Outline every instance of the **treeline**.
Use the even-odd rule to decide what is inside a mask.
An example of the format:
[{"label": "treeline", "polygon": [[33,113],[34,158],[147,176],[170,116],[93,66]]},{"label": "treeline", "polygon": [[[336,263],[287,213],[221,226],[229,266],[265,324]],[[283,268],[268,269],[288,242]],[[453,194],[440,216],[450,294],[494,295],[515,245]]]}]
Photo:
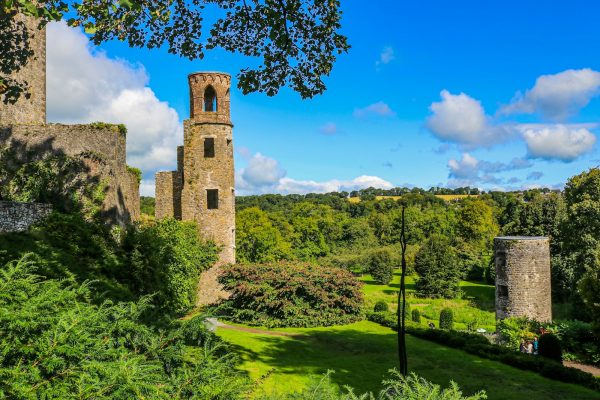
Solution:
[{"label": "treeline", "polygon": [[[415,257],[429,240],[442,237],[449,244],[448,257],[456,261],[455,265],[462,277],[493,282],[494,277],[493,254],[493,237],[500,235],[550,236],[551,242],[553,293],[555,301],[573,304],[571,315],[586,320],[591,319],[590,308],[580,307],[586,300],[600,274],[596,254],[600,254],[600,184],[598,168],[569,179],[564,192],[539,189],[516,192],[479,192],[466,187],[450,194],[477,194],[478,196],[459,199],[448,202],[438,198],[436,194],[449,194],[439,188],[382,190],[368,189],[354,193],[339,193],[296,195],[268,195],[237,197],[237,255],[239,261],[248,263],[284,260],[316,261],[320,263],[341,266],[357,271],[369,269],[375,256],[385,251],[393,264],[398,265],[401,216],[401,208],[405,207],[407,230],[409,268],[414,268]],[[361,197],[361,202],[350,202],[347,197],[356,194]],[[373,196],[393,196],[402,197],[376,200]]]}]

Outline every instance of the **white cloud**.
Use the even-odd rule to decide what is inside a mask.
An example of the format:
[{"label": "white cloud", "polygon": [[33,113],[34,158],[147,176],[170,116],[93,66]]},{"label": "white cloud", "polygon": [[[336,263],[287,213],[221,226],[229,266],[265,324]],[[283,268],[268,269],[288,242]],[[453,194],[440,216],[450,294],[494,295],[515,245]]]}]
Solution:
[{"label": "white cloud", "polygon": [[532,158],[555,159],[566,162],[570,162],[591,151],[596,141],[596,136],[584,127],[558,124],[556,125],[524,125],[519,128],[527,145],[528,156]]},{"label": "white cloud", "polygon": [[286,177],[286,171],[282,168],[277,160],[265,156],[260,153],[256,154],[248,158],[246,167],[237,171],[236,176],[236,188],[241,195],[270,193],[277,193],[286,194],[295,193],[299,194],[314,193],[324,193],[336,191],[351,191],[371,187],[384,188],[388,189],[394,187],[391,183],[375,176],[362,175],[351,180],[339,180],[335,179],[321,182],[310,180],[299,180]]},{"label": "white cloud", "polygon": [[576,70],[571,69],[552,75],[543,75],[537,78],[534,87],[526,91],[525,95],[518,94],[509,105],[505,106],[499,111],[503,114],[525,114],[538,113],[553,120],[563,120],[568,117],[575,114],[589,103],[591,99],[600,93],[600,72],[587,68]]},{"label": "white cloud", "polygon": [[367,117],[371,115],[389,117],[394,116],[397,114],[385,103],[381,101],[376,103],[375,103],[363,108],[356,108],[353,113],[354,117],[361,118]]},{"label": "white cloud", "polygon": [[387,47],[384,47],[381,53],[378,61],[376,61],[376,66],[378,66],[388,64],[395,59],[394,49],[390,46],[385,46]]},{"label": "white cloud", "polygon": [[[98,121],[114,123],[124,123],[128,127],[127,142],[128,163],[143,170],[145,176],[150,176],[158,169],[173,168],[176,162],[176,147],[182,140],[182,129],[177,112],[165,102],[159,100],[148,85],[149,79],[142,65],[133,65],[123,60],[110,58],[103,52],[92,47],[87,37],[78,29],[69,28],[63,23],[51,23],[48,27],[47,64],[48,119],[55,122],[74,123],[86,123]],[[145,181],[147,193],[153,180]]]},{"label": "white cloud", "polygon": [[[449,186],[455,187],[466,186],[474,186],[480,184],[500,184],[504,182],[502,178],[495,176],[496,173],[511,171],[530,168],[533,164],[529,160],[522,158],[513,158],[509,163],[497,162],[491,162],[477,159],[469,153],[463,153],[460,160],[452,159],[448,160],[449,176]],[[514,178],[510,178],[506,183],[515,183]]]},{"label": "white cloud", "polygon": [[145,196],[154,197],[155,195],[155,182],[154,178],[152,179],[143,179],[140,183],[140,194],[141,196]]},{"label": "white cloud", "polygon": [[338,131],[337,125],[332,122],[330,122],[320,127],[320,131],[323,135],[332,136],[330,135],[335,135]]},{"label": "white cloud", "polygon": [[458,143],[468,148],[487,147],[507,139],[511,134],[511,130],[506,126],[501,125],[495,126],[490,123],[489,119],[479,101],[463,93],[455,95],[444,89],[440,94],[442,101],[431,103],[430,110],[433,114],[426,119],[426,127],[436,136],[443,141]]}]

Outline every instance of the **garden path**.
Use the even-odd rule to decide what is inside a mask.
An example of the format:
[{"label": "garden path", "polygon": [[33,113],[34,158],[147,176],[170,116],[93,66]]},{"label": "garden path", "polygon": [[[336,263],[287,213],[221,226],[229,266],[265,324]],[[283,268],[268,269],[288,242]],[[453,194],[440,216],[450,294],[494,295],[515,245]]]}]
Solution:
[{"label": "garden path", "polygon": [[566,361],[562,363],[565,365],[565,366],[575,368],[591,374],[597,377],[600,377],[600,368],[591,365],[583,364],[578,363],[570,361]]}]

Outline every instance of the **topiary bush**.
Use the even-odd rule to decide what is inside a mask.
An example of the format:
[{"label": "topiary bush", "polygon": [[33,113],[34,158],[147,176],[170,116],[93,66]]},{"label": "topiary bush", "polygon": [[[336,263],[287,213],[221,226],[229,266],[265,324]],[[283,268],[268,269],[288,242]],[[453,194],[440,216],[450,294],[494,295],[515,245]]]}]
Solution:
[{"label": "topiary bush", "polygon": [[238,264],[225,267],[219,280],[232,295],[221,304],[218,311],[227,315],[237,322],[269,327],[310,327],[352,323],[361,319],[362,315],[363,296],[361,290],[362,284],[349,272],[342,269],[309,264],[274,263],[248,265]]},{"label": "topiary bush", "polygon": [[421,321],[421,315],[419,310],[418,309],[414,309],[413,311],[412,309],[412,321],[416,323],[420,323]]},{"label": "topiary bush", "polygon": [[538,348],[538,354],[543,357],[545,357],[562,363],[562,351],[560,341],[556,335],[548,333],[542,335],[539,339]]},{"label": "topiary bush", "polygon": [[392,280],[393,276],[393,272],[392,257],[391,252],[387,249],[381,249],[374,252],[370,255],[369,264],[369,270],[373,278],[377,283],[386,285]]},{"label": "topiary bush", "polygon": [[389,309],[388,305],[385,301],[379,300],[381,301],[377,301],[374,307],[374,312],[379,312],[388,311]]},{"label": "topiary bush", "polygon": [[451,330],[453,329],[453,312],[452,310],[448,308],[443,308],[440,313],[439,324],[440,329],[444,329]]}]

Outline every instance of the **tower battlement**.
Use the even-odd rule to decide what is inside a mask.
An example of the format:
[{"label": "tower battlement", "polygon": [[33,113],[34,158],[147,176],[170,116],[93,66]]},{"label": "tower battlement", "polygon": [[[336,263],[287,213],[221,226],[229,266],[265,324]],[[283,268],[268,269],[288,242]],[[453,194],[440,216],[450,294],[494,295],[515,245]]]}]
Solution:
[{"label": "tower battlement", "polygon": [[216,123],[231,124],[230,113],[230,91],[231,77],[229,74],[218,72],[199,72],[188,75],[188,80],[190,96],[190,120],[194,123]]}]

